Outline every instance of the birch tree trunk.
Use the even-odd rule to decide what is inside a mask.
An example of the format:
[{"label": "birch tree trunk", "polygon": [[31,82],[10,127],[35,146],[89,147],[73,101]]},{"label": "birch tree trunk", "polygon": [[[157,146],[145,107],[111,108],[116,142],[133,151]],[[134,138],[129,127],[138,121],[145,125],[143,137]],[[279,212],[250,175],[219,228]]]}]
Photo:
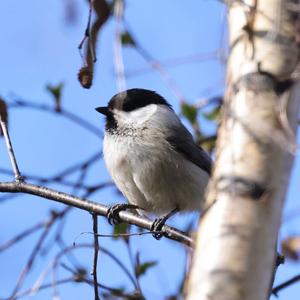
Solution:
[{"label": "birch tree trunk", "polygon": [[229,13],[230,55],[228,63],[227,88],[218,140],[215,167],[207,195],[207,205],[199,226],[197,244],[187,285],[187,300],[242,300],[267,300],[274,265],[277,236],[280,224],[282,207],[286,192],[295,149],[295,136],[300,100],[300,84],[291,78],[298,62],[299,51],[297,25],[299,15],[289,10],[290,1],[270,0],[246,0],[244,1],[230,1]]}]

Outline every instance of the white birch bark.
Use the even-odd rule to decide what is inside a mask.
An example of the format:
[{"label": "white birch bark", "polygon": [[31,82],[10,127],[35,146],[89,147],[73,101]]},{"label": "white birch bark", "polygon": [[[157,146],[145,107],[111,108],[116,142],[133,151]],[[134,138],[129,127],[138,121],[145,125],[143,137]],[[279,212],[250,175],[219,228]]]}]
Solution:
[{"label": "white birch bark", "polygon": [[207,197],[207,209],[200,221],[196,248],[187,285],[187,300],[267,300],[274,263],[276,244],[282,208],[288,184],[295,146],[294,137],[297,123],[300,99],[300,83],[291,84],[290,78],[298,63],[299,47],[296,42],[295,21],[294,16],[286,9],[289,1],[271,0],[232,1],[229,13],[230,47],[231,51],[228,63],[227,86],[223,115],[218,137],[216,162]]}]

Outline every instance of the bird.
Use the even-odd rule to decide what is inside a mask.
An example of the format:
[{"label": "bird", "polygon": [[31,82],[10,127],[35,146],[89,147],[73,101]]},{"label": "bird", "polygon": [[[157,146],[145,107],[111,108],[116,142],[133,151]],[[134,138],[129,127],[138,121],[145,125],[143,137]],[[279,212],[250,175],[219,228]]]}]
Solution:
[{"label": "bird", "polygon": [[117,204],[110,207],[107,215],[109,222],[115,224],[120,221],[118,214],[121,210],[134,209],[141,215],[153,214],[158,216],[153,222],[151,228],[154,232],[153,236],[159,240],[162,236],[161,230],[167,219],[176,212],[187,211],[200,211],[204,201],[205,192],[210,176],[212,168],[212,161],[210,157],[194,140],[192,134],[188,131],[165,98],[154,91],[140,88],[133,88],[118,93],[111,98],[107,106],[95,108],[97,112],[103,114],[106,119],[103,146],[103,155],[106,166],[116,186],[127,199],[129,203]]}]

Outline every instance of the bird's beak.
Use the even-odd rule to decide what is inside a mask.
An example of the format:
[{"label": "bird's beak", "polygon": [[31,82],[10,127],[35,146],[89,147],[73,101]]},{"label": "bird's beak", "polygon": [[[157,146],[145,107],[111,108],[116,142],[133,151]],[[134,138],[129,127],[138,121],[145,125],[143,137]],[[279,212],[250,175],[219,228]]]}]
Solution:
[{"label": "bird's beak", "polygon": [[109,110],[108,107],[104,106],[106,107],[99,107],[95,108],[96,111],[106,116],[110,115],[109,114]]}]

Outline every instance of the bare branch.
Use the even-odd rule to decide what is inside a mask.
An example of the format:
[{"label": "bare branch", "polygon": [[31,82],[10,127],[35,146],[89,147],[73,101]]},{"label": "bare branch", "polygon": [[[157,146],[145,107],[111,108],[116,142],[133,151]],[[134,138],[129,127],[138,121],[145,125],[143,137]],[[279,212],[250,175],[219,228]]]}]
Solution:
[{"label": "bare branch", "polygon": [[161,77],[166,83],[175,96],[179,101],[184,101],[185,99],[184,95],[180,88],[179,87],[166,68],[159,62],[159,60],[153,58],[151,54],[139,43],[137,39],[133,34],[128,23],[124,22],[124,28],[125,26],[127,32],[130,33],[130,36],[133,37],[135,47],[134,48],[141,56],[145,61],[147,61],[150,66],[159,73]]},{"label": "bare branch", "polygon": [[279,285],[272,289],[272,295],[273,293],[276,297],[278,293],[278,292],[285,288],[286,288],[295,283],[299,281],[300,281],[300,275],[297,275],[283,283]]},{"label": "bare branch", "polygon": [[15,244],[19,242],[28,236],[37,231],[43,227],[47,225],[46,224],[45,222],[40,222],[29,228],[21,232],[17,235],[9,240],[0,245],[0,252],[4,251]]},{"label": "bare branch", "polygon": [[[48,188],[41,186],[34,185],[22,182],[0,182],[0,192],[19,193],[24,193],[39,196],[43,198],[66,204],[98,215],[106,216],[108,211],[108,207],[95,202],[77,197],[61,192]],[[193,247],[194,243],[193,239],[183,232],[175,228],[164,225],[162,230],[164,236],[170,239],[177,241],[190,247]],[[152,221],[140,216],[126,211],[122,211],[119,215],[121,220],[126,223],[132,224],[145,229],[151,230]]]},{"label": "bare branch", "polygon": [[73,122],[79,126],[87,130],[92,133],[99,138],[103,138],[101,132],[98,127],[94,126],[94,125],[71,112],[67,110],[62,108],[59,112],[56,111],[54,106],[47,105],[45,104],[41,104],[28,101],[20,100],[15,100],[12,102],[8,102],[7,104],[9,108],[28,108],[52,113],[56,115],[60,115]]},{"label": "bare branch", "polygon": [[98,288],[97,271],[98,253],[99,249],[98,230],[98,222],[97,215],[95,214],[93,214],[93,223],[94,241],[94,249],[93,268],[91,275],[93,276],[94,286],[95,300],[100,300],[99,297]]},{"label": "bare branch", "polygon": [[[92,84],[93,78],[94,63],[96,62],[96,46],[97,40],[100,30],[103,25],[108,19],[110,15],[110,8],[105,0],[89,0],[89,6],[90,4],[88,21],[84,37],[80,43],[79,46],[80,53],[82,57],[81,50],[84,44],[86,44],[85,49],[85,57],[83,63],[83,67],[79,70],[78,78],[81,84],[85,88],[90,88]],[[94,9],[97,17],[91,27],[91,23],[92,9]],[[84,42],[87,41],[87,43]]]},{"label": "bare branch", "polygon": [[[128,238],[134,236],[139,236],[152,234],[156,233],[160,233],[162,234],[164,232],[152,231],[145,231],[145,232],[127,233],[108,234],[104,234],[98,233],[97,235],[98,237],[102,237],[123,238]],[[81,235],[90,234],[95,234],[92,232],[82,232],[75,238],[74,243],[75,245],[77,240]]]},{"label": "bare branch", "polygon": [[117,81],[117,83],[118,91],[122,91],[126,90],[126,81],[124,71],[124,65],[122,53],[122,42],[121,37],[122,33],[121,29],[124,10],[124,5],[123,0],[118,0],[115,2],[114,9],[114,15],[116,23],[115,35],[114,44],[114,64]]},{"label": "bare branch", "polygon": [[[29,289],[28,289],[15,295],[13,299],[17,299],[28,295],[33,295],[37,292],[33,289],[31,288]],[[61,285],[67,283],[74,282],[74,279],[75,278],[72,277],[68,278],[62,279],[57,282],[57,285]],[[48,283],[44,284],[39,287],[39,291],[42,290],[53,287],[52,286],[52,283]]]},{"label": "bare branch", "polygon": [[100,30],[104,24],[108,19],[110,15],[110,8],[106,1],[104,0],[94,0],[92,4],[97,17],[96,18],[96,19],[92,25],[90,33],[90,43],[93,45],[90,45],[86,52],[86,58],[87,66],[91,68],[93,71],[93,65],[94,59],[96,55],[95,52],[95,48],[99,34]]},{"label": "bare branch", "polygon": [[0,116],[0,124],[2,131],[6,144],[7,149],[10,159],[11,163],[15,178],[16,181],[23,181],[23,179],[20,173],[15,156],[14,152],[9,135],[6,122],[3,120],[2,115],[1,113]]},{"label": "bare branch", "polygon": [[91,164],[95,162],[99,159],[101,159],[102,155],[101,155],[100,151],[98,151],[95,153],[87,159],[78,163],[76,163],[73,165],[60,172],[53,176],[52,175],[52,179],[49,180],[57,180],[67,175],[69,175],[74,172],[91,165]]},{"label": "bare branch", "polygon": [[[84,36],[78,46],[78,49],[81,51],[82,48],[86,40],[88,40],[90,36],[90,29],[92,14],[92,4],[93,0],[89,0],[89,8],[88,19],[87,26],[85,30]],[[93,62],[96,58],[94,56]],[[91,48],[90,51],[93,51]],[[82,56],[81,52],[80,52],[81,56]]]},{"label": "bare branch", "polygon": [[[199,63],[200,62],[206,62],[212,60],[217,60],[219,59],[219,55],[218,50],[215,50],[210,52],[204,53],[199,53],[191,54],[163,60],[160,60],[160,63],[165,67],[171,68],[172,67],[177,67],[182,65]],[[130,69],[126,72],[127,77],[131,77],[138,76],[145,74],[145,73],[153,71],[153,69],[151,65],[155,63],[157,61],[153,60],[155,61],[149,61],[149,64],[146,65],[138,68]]]},{"label": "bare branch", "polygon": [[[22,172],[22,175],[25,181],[27,180],[34,181],[34,182],[39,184],[58,183],[61,185],[68,187],[72,187],[78,189],[84,190],[90,192],[107,187],[112,186],[115,184],[110,180],[93,185],[89,185],[82,183],[75,182],[62,178],[69,174],[69,172],[72,173],[76,171],[77,171],[77,165],[79,169],[81,167],[76,164],[70,168],[67,169],[61,172],[67,172],[61,177],[56,175],[48,177],[38,176],[39,175],[30,174]],[[7,169],[3,168],[0,167],[0,173],[7,175],[12,175],[15,174],[11,171]],[[2,198],[0,198],[1,202]]]},{"label": "bare branch", "polygon": [[15,287],[10,298],[10,299],[14,299],[15,296],[18,292],[22,286],[26,277],[30,271],[37,256],[51,228],[54,223],[54,221],[60,216],[58,213],[57,215],[53,215],[53,217],[45,226],[45,228],[32,251],[27,262],[20,275],[18,279]]},{"label": "bare branch", "polygon": [[[74,275],[74,280],[78,282],[83,282],[93,286],[94,282],[87,278],[83,275],[81,270],[74,270],[65,264],[61,262],[60,266],[64,268],[66,270],[70,272]],[[117,294],[123,298],[125,299],[127,295],[119,290],[121,289],[116,289],[103,284],[97,283],[97,286],[102,289],[105,290],[109,291],[113,294]],[[101,250],[102,252],[102,249]]]},{"label": "bare branch", "polygon": [[[110,251],[103,247],[99,247],[99,249],[98,250],[105,254],[115,262],[120,268],[132,283],[135,289],[138,289],[137,285],[134,278],[133,277],[129,271],[120,259]],[[59,265],[59,263],[63,256],[64,256],[69,253],[81,248],[94,248],[94,244],[83,243],[82,244],[78,244],[70,246],[68,246],[61,250],[56,256],[52,264],[52,267],[55,268]],[[89,282],[93,285],[93,280]],[[100,285],[101,289],[104,286]],[[98,285],[99,287],[99,282]]]}]

